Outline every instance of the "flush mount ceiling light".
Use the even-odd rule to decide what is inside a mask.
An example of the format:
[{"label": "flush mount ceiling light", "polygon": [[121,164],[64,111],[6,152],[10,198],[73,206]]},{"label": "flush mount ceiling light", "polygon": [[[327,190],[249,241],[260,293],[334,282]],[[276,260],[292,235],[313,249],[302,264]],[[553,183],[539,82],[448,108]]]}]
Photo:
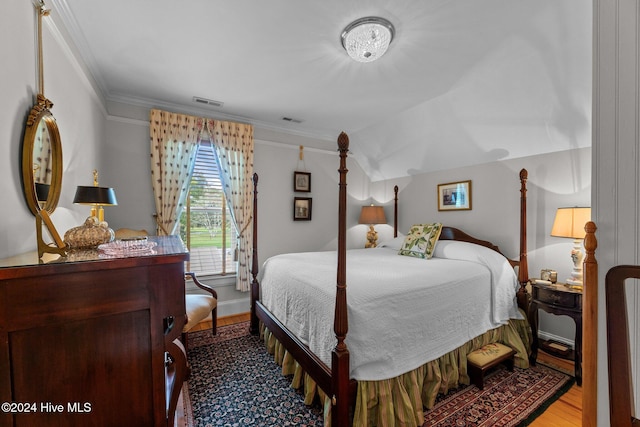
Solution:
[{"label": "flush mount ceiling light", "polygon": [[342,45],[351,58],[359,62],[371,62],[381,57],[387,50],[394,36],[395,31],[393,26],[388,20],[378,17],[366,17],[357,20],[348,25],[343,31],[341,35]]}]

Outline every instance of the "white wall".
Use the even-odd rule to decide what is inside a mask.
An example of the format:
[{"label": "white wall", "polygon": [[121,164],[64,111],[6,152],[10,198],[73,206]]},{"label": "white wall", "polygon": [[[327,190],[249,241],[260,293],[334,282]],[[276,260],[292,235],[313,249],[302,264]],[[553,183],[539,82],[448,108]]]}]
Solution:
[{"label": "white wall", "polygon": [[[638,35],[640,28],[640,6],[636,0],[594,0],[594,18],[593,163],[593,182],[594,220],[597,226],[598,247],[596,253],[599,269],[598,318],[598,426],[609,426],[609,412],[605,309],[605,274],[612,266],[623,264],[640,265],[640,135],[638,131],[640,124],[640,42]],[[633,376],[636,418],[640,416],[640,294],[636,281],[631,281],[637,286],[629,287],[627,294]]]},{"label": "white wall", "polygon": [[154,199],[151,180],[149,114],[146,109],[147,120],[140,120],[109,116],[106,128],[106,139],[104,153],[102,157],[103,169],[101,184],[114,188],[118,202],[117,206],[105,207],[105,218],[112,229],[124,228],[145,229],[151,234],[156,234],[156,227],[153,215],[155,211]]},{"label": "white wall", "polygon": [[[37,68],[36,13],[31,1],[12,1],[4,4],[0,19],[0,55],[3,59],[3,64],[0,68],[0,178],[0,187],[3,201],[0,205],[0,258],[36,249],[35,219],[28,209],[23,196],[20,167],[22,139],[26,118],[34,102],[37,91]],[[43,21],[44,95],[54,103],[52,110],[60,130],[63,154],[63,174],[61,198],[53,219],[60,233],[82,222],[86,213],[81,207],[72,205],[76,185],[92,183],[92,168],[98,167],[99,149],[104,140],[104,113],[98,96],[63,41],[58,28],[51,17],[45,17]]]},{"label": "white wall", "polygon": [[[339,157],[335,151],[305,148],[304,163],[298,161],[298,146],[286,145],[257,139],[255,149],[254,167],[259,176],[258,194],[259,202],[259,259],[263,261],[276,254],[291,252],[335,250],[337,246],[338,212],[338,177]],[[348,224],[347,246],[352,247],[365,247],[366,226],[357,224],[361,206],[368,203],[368,179],[357,163],[351,159],[347,159]],[[294,196],[303,197],[312,197],[312,221],[293,221],[293,200]],[[295,170],[311,172],[311,193],[293,193],[293,174]]]}]

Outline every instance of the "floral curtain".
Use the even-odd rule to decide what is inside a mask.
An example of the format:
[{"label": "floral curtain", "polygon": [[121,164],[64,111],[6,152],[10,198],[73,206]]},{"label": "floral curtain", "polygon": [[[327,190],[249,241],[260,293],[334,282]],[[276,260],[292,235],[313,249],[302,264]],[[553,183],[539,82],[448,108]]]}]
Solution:
[{"label": "floral curtain", "polygon": [[179,225],[178,219],[184,207],[199,142],[203,133],[207,132],[216,151],[225,195],[238,235],[238,264],[236,289],[246,292],[250,290],[250,281],[253,233],[252,225],[253,201],[253,129],[251,125],[202,118],[156,110],[150,110],[151,164],[152,183],[155,197],[158,231],[159,235],[175,234]]},{"label": "floral curtain", "polygon": [[152,109],[150,113],[151,165],[152,184],[155,199],[157,230],[157,235],[168,235],[175,234],[179,225],[178,220],[183,208],[188,191],[188,185],[191,179],[199,139],[202,131],[203,121],[191,116]]},{"label": "floral curtain", "polygon": [[46,124],[44,120],[40,120],[36,133],[36,139],[33,152],[33,164],[34,182],[41,184],[51,184],[52,174],[52,166],[50,163],[52,158],[51,147],[51,138]]},{"label": "floral curtain", "polygon": [[208,119],[207,124],[207,130],[215,148],[219,162],[224,191],[238,234],[238,264],[236,288],[242,292],[250,291],[253,231],[251,226],[253,218],[253,185],[252,181],[253,169],[253,154],[254,148],[253,129],[251,125]]}]

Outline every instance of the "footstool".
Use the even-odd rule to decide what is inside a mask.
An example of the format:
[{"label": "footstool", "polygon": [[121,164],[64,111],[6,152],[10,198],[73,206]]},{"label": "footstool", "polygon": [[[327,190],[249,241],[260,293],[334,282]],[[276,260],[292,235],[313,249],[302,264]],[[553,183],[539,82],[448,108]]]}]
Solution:
[{"label": "footstool", "polygon": [[470,377],[472,383],[482,390],[483,386],[485,373],[490,369],[503,362],[509,370],[513,372],[515,351],[509,347],[500,343],[490,343],[472,352],[467,355],[467,371]]}]

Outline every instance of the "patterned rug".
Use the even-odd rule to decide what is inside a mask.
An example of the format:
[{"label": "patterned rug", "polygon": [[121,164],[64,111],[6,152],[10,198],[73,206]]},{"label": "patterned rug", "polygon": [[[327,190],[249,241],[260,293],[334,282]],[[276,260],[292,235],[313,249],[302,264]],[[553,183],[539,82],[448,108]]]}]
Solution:
[{"label": "patterned rug", "polygon": [[[189,344],[188,357],[192,371],[190,379],[183,388],[187,427],[230,426],[323,426],[322,410],[318,404],[310,407],[303,404],[302,394],[290,387],[289,380],[280,374],[280,369],[259,339],[248,334],[248,321],[240,324],[218,328],[218,333],[214,338],[209,330],[189,333]],[[463,386],[445,396],[439,396],[435,407],[425,412],[426,421],[424,426],[501,426],[510,427],[527,425],[570,388],[574,381],[572,377],[544,366],[539,365],[528,369],[516,369],[512,372],[499,368],[485,378],[485,385],[482,391],[474,386]]]}]

